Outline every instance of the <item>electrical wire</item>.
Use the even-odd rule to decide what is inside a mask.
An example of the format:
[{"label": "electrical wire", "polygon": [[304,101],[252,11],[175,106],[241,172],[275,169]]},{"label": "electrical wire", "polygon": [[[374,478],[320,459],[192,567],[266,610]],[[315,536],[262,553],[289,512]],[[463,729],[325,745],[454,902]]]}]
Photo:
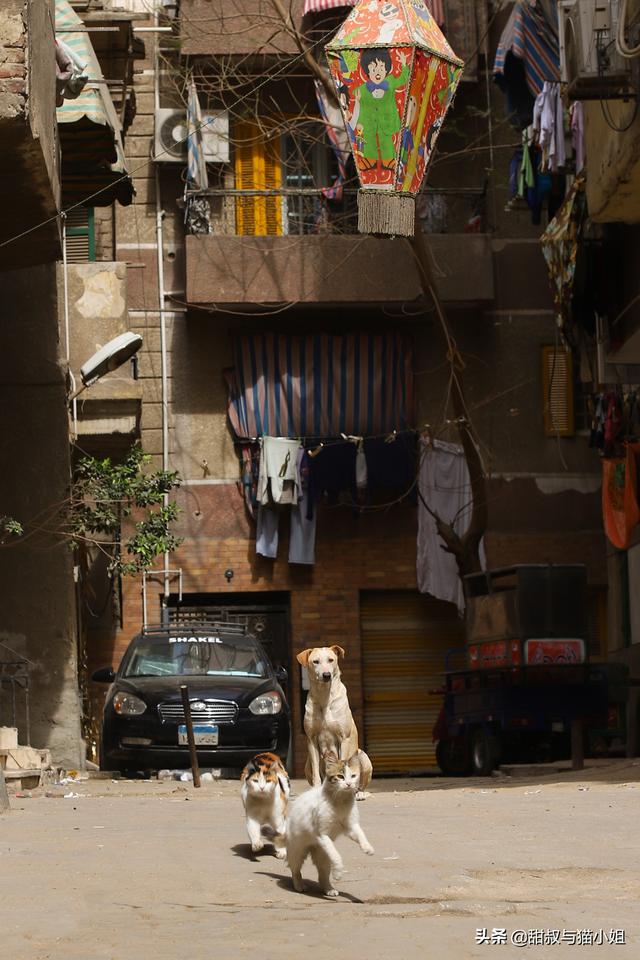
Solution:
[{"label": "electrical wire", "polygon": [[[146,158],[141,164],[111,183],[95,191],[56,214],[36,224],[5,240],[0,242],[0,249],[19,240],[44,226],[57,221],[67,216],[69,212],[79,207],[86,206],[91,200],[120,183],[132,179],[136,171],[147,168],[148,162]],[[253,94],[276,78],[285,75],[293,64],[304,59],[306,53],[301,53],[286,63],[273,74],[268,74],[254,87]],[[174,148],[188,141],[190,134],[174,142]],[[170,152],[165,149],[154,155],[155,160]],[[209,121],[204,121],[195,127],[196,130],[202,129]],[[329,31],[322,39],[327,39],[332,35],[333,31]],[[234,106],[239,106],[243,99],[239,97]]]}]

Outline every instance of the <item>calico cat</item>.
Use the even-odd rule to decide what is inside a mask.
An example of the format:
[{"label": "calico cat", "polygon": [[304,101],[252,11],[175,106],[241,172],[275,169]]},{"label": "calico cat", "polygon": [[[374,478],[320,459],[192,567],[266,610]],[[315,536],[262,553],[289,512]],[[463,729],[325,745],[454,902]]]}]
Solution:
[{"label": "calico cat", "polygon": [[276,851],[276,858],[285,859],[285,824],[290,786],[288,774],[279,758],[274,754],[266,752],[256,755],[245,767],[241,775],[241,796],[246,815],[246,827],[253,853],[259,852],[264,846],[262,835],[262,827],[269,828]]},{"label": "calico cat", "polygon": [[293,802],[287,819],[286,834],[286,854],[295,890],[301,892],[305,889],[300,870],[306,858],[309,854],[317,868],[319,882],[323,893],[329,897],[338,897],[338,891],[332,887],[332,879],[339,879],[343,867],[341,858],[334,844],[335,839],[344,833],[358,844],[365,854],[371,855],[375,852],[360,826],[356,798],[360,785],[361,768],[358,753],[348,760],[340,760],[334,752],[328,751],[323,754],[325,777],[322,785],[309,790]]}]

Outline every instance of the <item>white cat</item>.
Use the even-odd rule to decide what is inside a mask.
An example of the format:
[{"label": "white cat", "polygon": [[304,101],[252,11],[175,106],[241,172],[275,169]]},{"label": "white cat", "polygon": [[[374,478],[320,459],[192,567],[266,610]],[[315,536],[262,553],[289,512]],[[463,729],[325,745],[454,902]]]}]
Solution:
[{"label": "white cat", "polygon": [[246,815],[246,827],[253,853],[259,852],[264,846],[262,835],[263,828],[267,828],[270,832],[278,859],[285,859],[285,825],[290,787],[289,778],[285,768],[278,757],[271,753],[262,753],[255,756],[243,770],[241,776],[241,796]]},{"label": "white cat", "polygon": [[293,802],[287,819],[286,832],[286,853],[295,891],[303,892],[305,888],[300,869],[309,854],[318,869],[318,879],[323,893],[329,897],[338,897],[338,891],[332,886],[332,879],[339,879],[343,867],[342,860],[334,844],[335,839],[343,834],[358,843],[363,852],[372,856],[374,850],[360,826],[358,810],[355,800],[360,784],[360,765],[357,753],[348,760],[340,760],[334,752],[324,752],[323,757],[325,768],[325,778],[321,786],[313,787]]}]

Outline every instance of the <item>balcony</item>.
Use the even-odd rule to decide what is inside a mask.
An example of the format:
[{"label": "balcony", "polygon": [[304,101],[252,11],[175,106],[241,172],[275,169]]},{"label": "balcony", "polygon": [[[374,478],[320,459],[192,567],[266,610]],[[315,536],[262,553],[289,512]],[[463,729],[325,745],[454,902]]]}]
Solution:
[{"label": "balcony", "polygon": [[[254,307],[292,303],[308,305],[367,305],[415,302],[422,298],[422,289],[413,253],[408,241],[357,234],[354,190],[339,209],[327,215],[319,200],[320,190],[300,190],[242,191],[208,191],[211,200],[213,233],[186,236],[186,262],[187,302],[193,306]],[[443,300],[453,303],[490,302],[494,296],[492,248],[487,234],[462,232],[463,222],[459,215],[445,216],[447,208],[455,212],[455,204],[434,204],[421,218],[433,257],[436,285]],[[235,205],[263,196],[278,204],[280,222],[287,235],[255,236],[235,235]],[[451,228],[456,232],[432,232]]]}]

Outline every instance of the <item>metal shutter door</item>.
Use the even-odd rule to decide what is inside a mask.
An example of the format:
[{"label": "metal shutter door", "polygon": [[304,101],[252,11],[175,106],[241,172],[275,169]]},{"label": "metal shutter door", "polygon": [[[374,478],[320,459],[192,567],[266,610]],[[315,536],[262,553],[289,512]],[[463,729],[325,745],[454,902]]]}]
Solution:
[{"label": "metal shutter door", "polygon": [[464,624],[453,605],[411,592],[381,592],[363,594],[361,598],[361,625],[363,664],[365,748],[372,761],[375,773],[409,773],[435,766],[435,746],[432,741],[432,730],[442,704],[442,696],[428,691],[441,686],[447,651],[464,645]]}]

